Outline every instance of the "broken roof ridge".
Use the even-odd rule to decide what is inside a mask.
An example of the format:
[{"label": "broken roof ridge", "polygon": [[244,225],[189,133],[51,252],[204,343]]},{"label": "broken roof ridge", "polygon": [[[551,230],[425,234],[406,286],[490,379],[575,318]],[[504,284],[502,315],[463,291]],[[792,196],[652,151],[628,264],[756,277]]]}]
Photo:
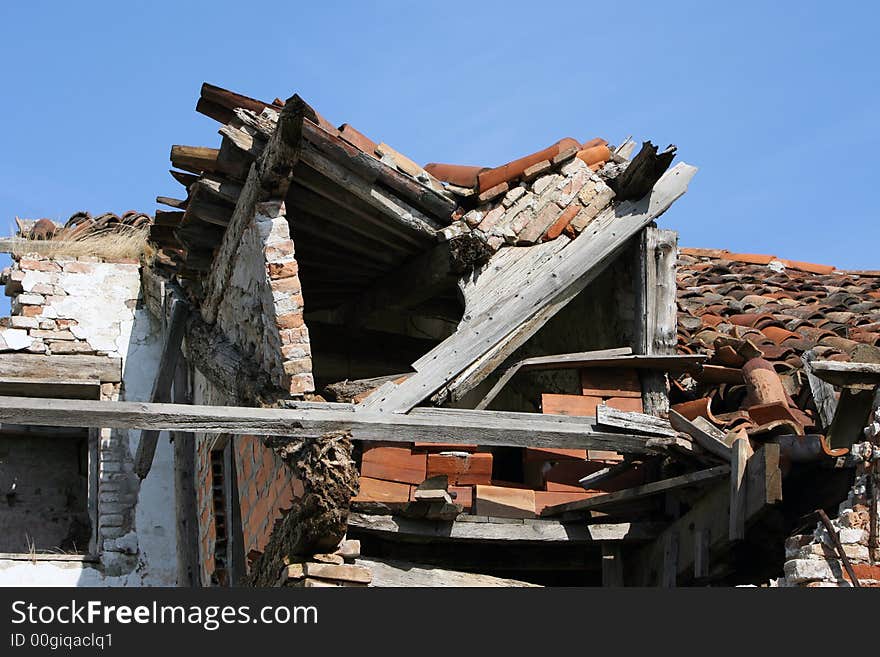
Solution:
[{"label": "broken roof ridge", "polygon": [[684,255],[758,265],[768,265],[773,262],[781,263],[786,268],[816,274],[825,274],[842,271],[833,266],[794,260],[767,254],[754,254],[733,252],[727,249],[718,249],[691,247],[681,247],[680,252]]}]

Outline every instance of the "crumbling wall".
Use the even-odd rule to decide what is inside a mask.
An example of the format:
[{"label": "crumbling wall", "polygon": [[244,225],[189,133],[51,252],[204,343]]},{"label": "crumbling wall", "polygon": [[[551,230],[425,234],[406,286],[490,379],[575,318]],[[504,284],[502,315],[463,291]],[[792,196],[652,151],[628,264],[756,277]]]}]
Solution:
[{"label": "crumbling wall", "polygon": [[231,277],[218,311],[217,324],[229,339],[244,355],[252,358],[268,372],[274,385],[295,396],[313,392],[314,386],[308,330],[303,319],[303,297],[293,245],[284,211],[284,203],[261,203],[253,220],[244,232],[236,254]]},{"label": "crumbling wall", "polygon": [[[267,446],[265,436],[229,436],[232,442],[241,519],[241,537],[233,536],[233,540],[243,540],[243,554],[253,556],[264,551],[276,524],[288,510],[296,505],[303,494],[302,483],[276,450]],[[216,561],[217,520],[213,494],[214,484],[214,471],[211,452],[218,439],[217,434],[196,434],[196,485],[201,573],[200,578],[203,585],[208,586],[215,582],[218,565]],[[238,403],[228,397],[197,370],[194,377],[193,400],[195,404],[222,405]]]},{"label": "crumbling wall", "polygon": [[[861,587],[880,587],[880,550],[874,549],[871,555],[871,540],[872,504],[874,523],[880,512],[880,497],[873,488],[877,483],[877,476],[873,473],[880,465],[880,459],[875,452],[880,449],[880,407],[875,412],[873,421],[865,430],[866,437],[873,443],[866,455],[869,465],[859,465],[859,472],[846,500],[840,504],[837,519],[830,520]],[[785,546],[787,560],[784,567],[784,578],[779,581],[780,586],[813,587],[852,587],[852,581],[835,547],[834,541],[823,524],[819,522],[812,533],[793,536],[788,539]]]},{"label": "crumbling wall", "polygon": [[[0,319],[0,351],[39,354],[49,356],[88,355],[122,359],[122,383],[102,382],[100,390],[101,400],[148,401],[162,346],[161,329],[145,309],[138,307],[140,292],[139,264],[133,261],[103,262],[95,258],[50,258],[24,255],[1,275],[8,295],[12,297],[12,316]],[[149,477],[141,483],[133,471],[133,459],[141,432],[101,429],[98,433],[96,478],[97,540],[93,550],[99,558],[97,565],[85,562],[77,566],[14,561],[0,564],[0,583],[74,585],[167,585],[176,583],[173,505],[166,504],[173,491],[173,464],[166,434],[161,438]]]}]

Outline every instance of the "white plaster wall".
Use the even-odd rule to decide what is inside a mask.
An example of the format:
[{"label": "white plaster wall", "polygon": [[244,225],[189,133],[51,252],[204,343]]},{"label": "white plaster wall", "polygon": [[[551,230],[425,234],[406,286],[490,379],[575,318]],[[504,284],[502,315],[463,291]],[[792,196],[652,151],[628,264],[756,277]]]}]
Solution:
[{"label": "white plaster wall", "polygon": [[[174,586],[176,582],[176,551],[173,452],[167,432],[162,432],[151,470],[138,491],[132,531],[114,541],[117,546],[125,546],[136,555],[132,557],[119,551],[102,550],[102,564],[38,561],[0,560],[0,587],[47,586]],[[138,297],[139,276],[137,266],[95,263],[93,273],[62,274],[70,296],[55,304],[58,315],[75,319],[82,334],[76,337],[89,340],[97,348],[123,358],[123,399],[130,401],[149,401],[164,339],[162,328],[146,309],[131,309],[125,302]],[[127,437],[129,456],[136,454],[140,431],[129,431]],[[114,571],[114,564],[124,570],[117,576],[106,575],[106,570]]]}]

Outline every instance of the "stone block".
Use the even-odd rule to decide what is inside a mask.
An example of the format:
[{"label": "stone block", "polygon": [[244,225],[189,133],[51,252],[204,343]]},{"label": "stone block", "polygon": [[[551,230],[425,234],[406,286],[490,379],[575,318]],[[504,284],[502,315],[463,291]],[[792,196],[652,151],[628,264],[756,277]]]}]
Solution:
[{"label": "stone block", "polygon": [[821,580],[834,581],[838,579],[832,566],[826,559],[792,559],[784,563],[784,573],[788,582],[797,584],[805,582]]}]

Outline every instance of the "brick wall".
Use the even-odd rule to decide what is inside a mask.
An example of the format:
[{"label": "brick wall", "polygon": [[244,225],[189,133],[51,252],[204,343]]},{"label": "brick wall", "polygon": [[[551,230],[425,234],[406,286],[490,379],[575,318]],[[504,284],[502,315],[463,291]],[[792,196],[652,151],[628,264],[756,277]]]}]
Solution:
[{"label": "brick wall", "polygon": [[265,447],[261,439],[255,436],[237,436],[235,440],[235,456],[245,554],[255,551],[263,552],[276,522],[295,502],[303,493],[302,483],[296,479],[291,468],[278,456],[275,450]]},{"label": "brick wall", "polygon": [[303,321],[303,300],[294,251],[283,202],[268,202],[260,204],[253,220],[244,233],[239,245],[230,279],[218,311],[217,323],[226,336],[245,354],[251,356],[269,373],[272,383],[293,396],[314,392],[314,386],[308,330]]},{"label": "brick wall", "polygon": [[196,442],[195,476],[197,484],[196,488],[197,498],[197,512],[199,531],[199,560],[201,571],[201,581],[204,586],[209,586],[216,567],[214,556],[215,552],[216,528],[213,507],[213,489],[214,481],[211,463],[211,448],[214,436],[204,436]]}]

